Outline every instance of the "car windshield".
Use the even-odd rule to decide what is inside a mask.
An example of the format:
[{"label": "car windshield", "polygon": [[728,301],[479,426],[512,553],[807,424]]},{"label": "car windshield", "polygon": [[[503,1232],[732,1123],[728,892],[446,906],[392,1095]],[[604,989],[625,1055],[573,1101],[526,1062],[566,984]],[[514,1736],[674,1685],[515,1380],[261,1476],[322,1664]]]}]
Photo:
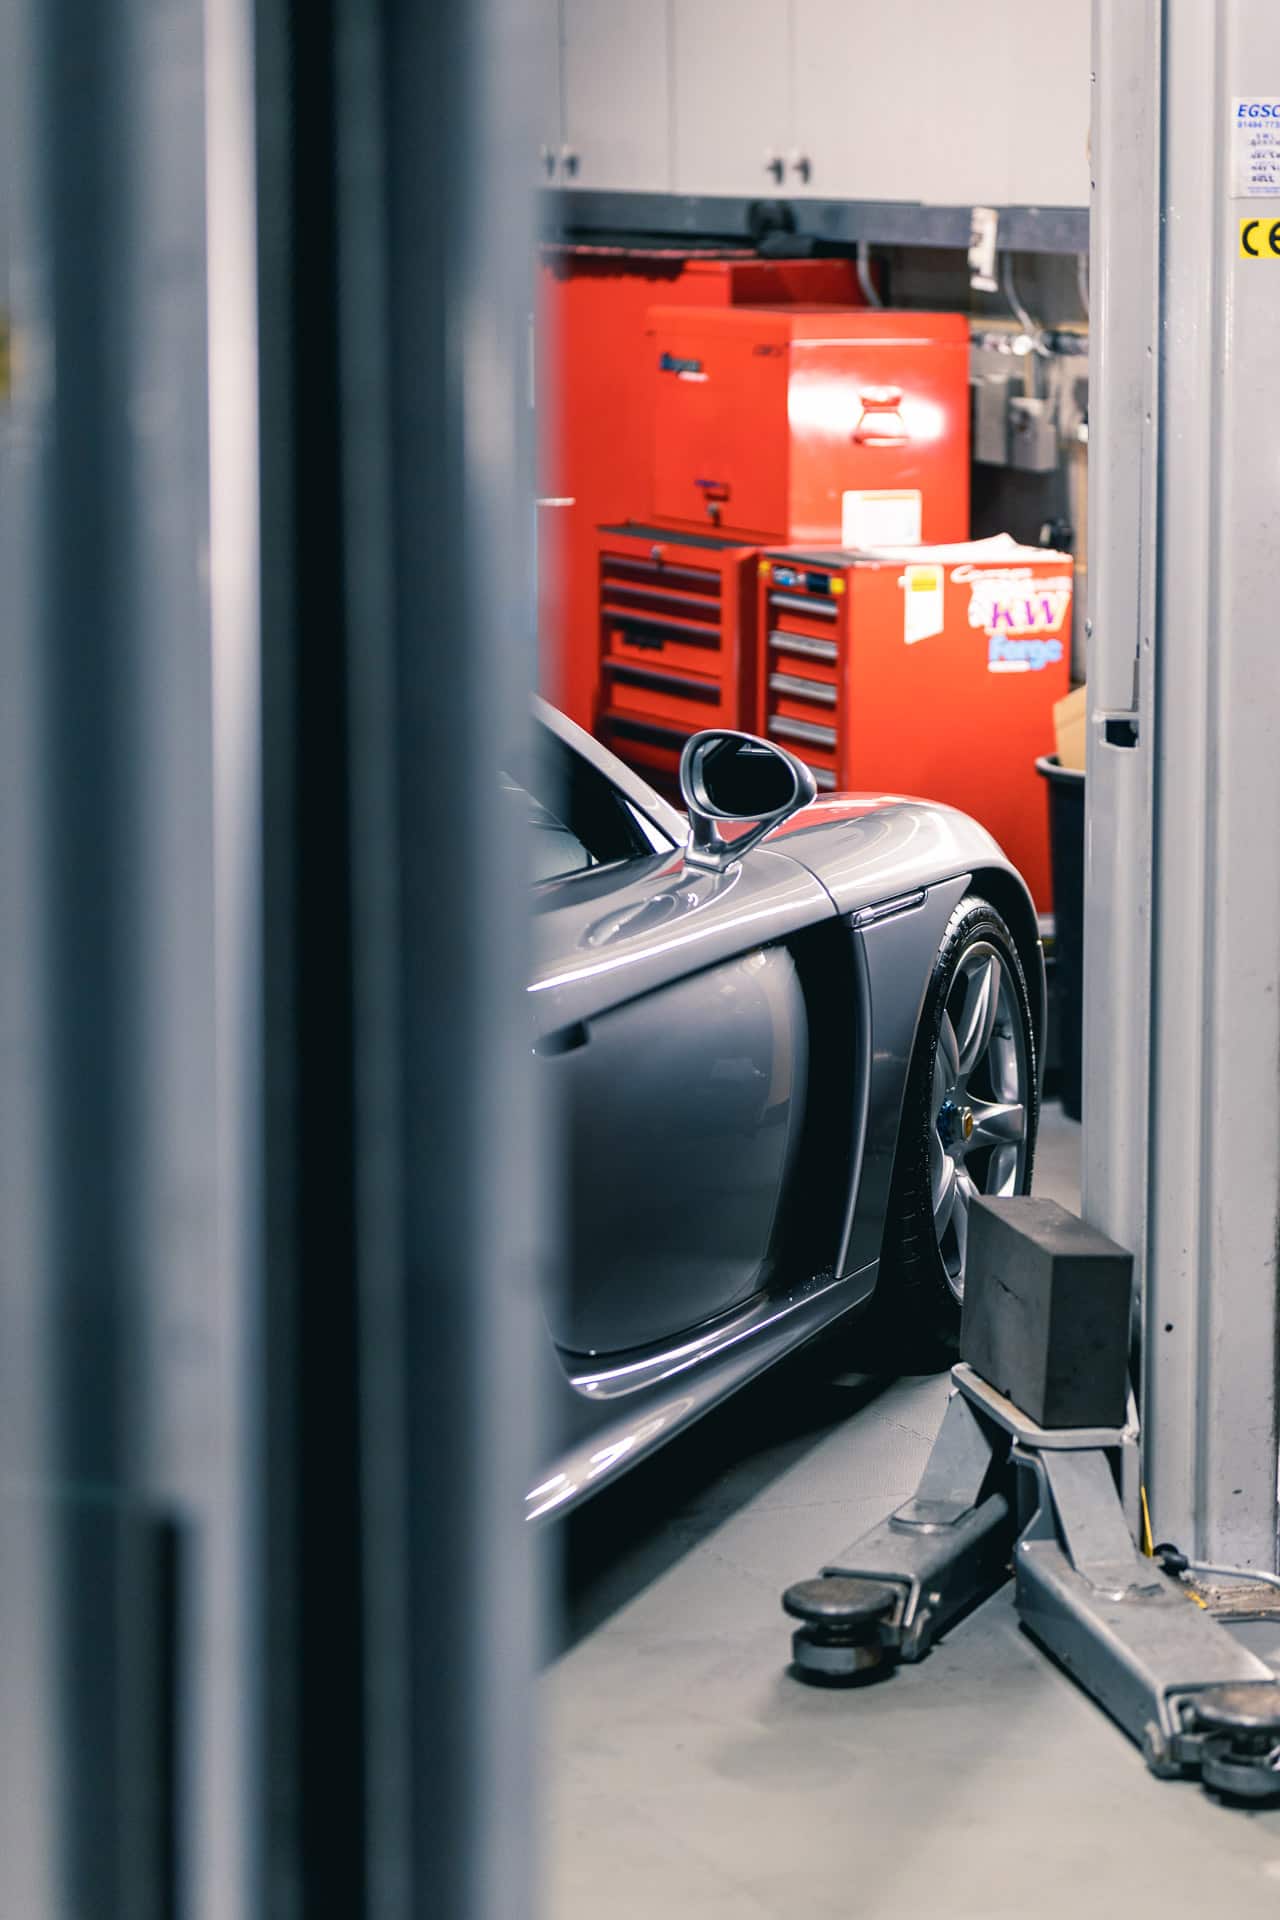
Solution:
[{"label": "car windshield", "polygon": [[531,878],[537,884],[599,866],[653,853],[654,841],[623,794],[593,765],[539,724],[528,752],[500,775],[501,792],[520,810],[527,828],[531,852]]}]

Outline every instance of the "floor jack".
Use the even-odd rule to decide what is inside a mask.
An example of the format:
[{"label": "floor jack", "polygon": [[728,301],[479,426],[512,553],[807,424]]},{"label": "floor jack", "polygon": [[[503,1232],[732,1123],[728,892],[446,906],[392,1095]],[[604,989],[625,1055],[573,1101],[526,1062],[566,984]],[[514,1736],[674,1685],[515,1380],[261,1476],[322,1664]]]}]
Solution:
[{"label": "floor jack", "polygon": [[1242,1802],[1280,1800],[1280,1686],[1273,1671],[1245,1648],[1135,1541],[1140,1494],[1136,1421],[1112,1428],[1042,1428],[963,1361],[952,1370],[953,1394],[915,1496],[837,1556],[820,1575],[786,1590],[783,1607],[799,1624],[793,1634],[793,1672],[801,1679],[830,1686],[867,1680],[898,1662],[918,1662],[947,1627],[1003,1583],[1012,1565],[1017,1612],[1029,1631],[1140,1746],[1150,1771],[1163,1778],[1198,1775],[1205,1786]]}]

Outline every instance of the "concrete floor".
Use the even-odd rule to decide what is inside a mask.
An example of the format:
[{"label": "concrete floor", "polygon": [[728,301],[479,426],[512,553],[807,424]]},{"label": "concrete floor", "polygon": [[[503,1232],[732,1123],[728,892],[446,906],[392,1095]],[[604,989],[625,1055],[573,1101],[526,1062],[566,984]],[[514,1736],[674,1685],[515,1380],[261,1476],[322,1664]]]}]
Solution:
[{"label": "concrete floor", "polygon": [[[857,1694],[811,1690],[787,1677],[788,1631],[778,1604],[782,1586],[811,1572],[912,1492],[943,1410],[946,1376],[880,1381],[857,1374],[854,1339],[842,1336],[794,1358],[591,1505],[560,1530],[566,1582],[561,1651],[543,1678],[546,1910],[553,1920],[926,1920],[1060,1920],[1224,1912],[1239,1920],[1280,1914],[1280,1811],[1247,1814],[1217,1805],[1195,1784],[1155,1782],[1121,1733],[1020,1631],[1007,1589],[959,1625],[921,1664]],[[1047,1110],[1036,1187],[1070,1206],[1078,1204],[1079,1128]],[[1280,1661],[1280,1626],[1251,1629],[1255,1649]]]}]

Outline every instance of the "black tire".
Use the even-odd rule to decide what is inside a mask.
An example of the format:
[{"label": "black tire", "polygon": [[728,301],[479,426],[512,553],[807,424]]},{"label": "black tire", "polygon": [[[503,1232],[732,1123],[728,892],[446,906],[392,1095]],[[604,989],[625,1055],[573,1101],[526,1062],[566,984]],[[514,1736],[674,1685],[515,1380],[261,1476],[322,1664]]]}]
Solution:
[{"label": "black tire", "polygon": [[994,949],[1008,977],[1008,1008],[1020,1023],[1025,1077],[1025,1162],[1013,1177],[1016,1192],[1030,1191],[1038,1117],[1038,1078],[1034,1028],[1025,974],[1011,932],[995,908],[980,895],[966,895],[953,912],[936,957],[924,999],[907,1079],[876,1296],[879,1344],[898,1369],[942,1367],[955,1361],[962,1313],[957,1279],[949,1275],[935,1227],[931,1155],[938,1150],[934,1134],[935,1071],[944,1015],[961,967],[987,948]]}]

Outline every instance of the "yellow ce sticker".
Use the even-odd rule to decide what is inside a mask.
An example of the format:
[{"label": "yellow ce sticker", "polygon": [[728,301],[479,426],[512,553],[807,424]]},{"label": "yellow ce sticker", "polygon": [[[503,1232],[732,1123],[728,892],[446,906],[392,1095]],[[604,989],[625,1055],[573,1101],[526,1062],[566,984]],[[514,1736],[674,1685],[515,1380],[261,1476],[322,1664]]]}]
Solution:
[{"label": "yellow ce sticker", "polygon": [[1254,217],[1240,221],[1239,242],[1240,257],[1250,259],[1280,259],[1280,220],[1267,222]]}]

